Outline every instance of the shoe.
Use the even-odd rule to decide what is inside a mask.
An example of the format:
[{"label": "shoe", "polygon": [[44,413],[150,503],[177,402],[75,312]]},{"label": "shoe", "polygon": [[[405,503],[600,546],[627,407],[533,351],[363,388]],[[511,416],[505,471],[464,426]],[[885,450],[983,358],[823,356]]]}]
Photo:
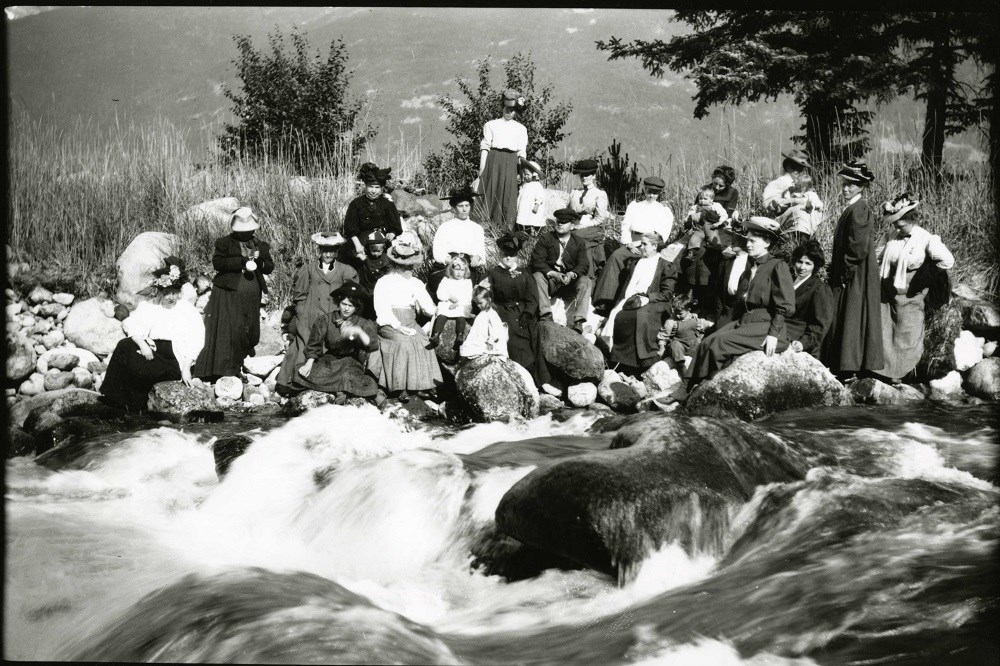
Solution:
[{"label": "shoe", "polygon": [[584,320],[581,320],[574,323],[570,328],[577,333],[582,335],[584,331]]},{"label": "shoe", "polygon": [[436,336],[431,336],[428,342],[425,346],[425,350],[426,349],[430,350],[436,348],[439,344],[439,338]]},{"label": "shoe", "polygon": [[539,321],[553,321],[553,318],[551,312],[549,312],[540,316]]}]

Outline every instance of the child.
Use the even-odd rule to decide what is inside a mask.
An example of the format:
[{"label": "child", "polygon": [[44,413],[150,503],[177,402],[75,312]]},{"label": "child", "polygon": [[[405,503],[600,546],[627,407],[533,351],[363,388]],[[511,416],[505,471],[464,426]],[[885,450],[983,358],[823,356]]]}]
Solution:
[{"label": "child", "polygon": [[714,201],[715,191],[712,186],[705,186],[699,190],[696,203],[689,209],[686,224],[693,228],[687,244],[689,249],[699,248],[706,239],[710,241],[719,242],[719,229],[728,227],[729,215],[722,205]]},{"label": "child", "polygon": [[437,289],[438,303],[432,334],[426,346],[427,349],[434,349],[439,343],[446,321],[450,319],[455,321],[455,339],[454,346],[457,350],[465,337],[466,321],[471,315],[473,289],[471,280],[469,262],[460,254],[453,257]]},{"label": "child", "polygon": [[657,335],[659,356],[663,357],[669,348],[670,356],[679,369],[685,369],[694,351],[703,338],[705,331],[711,328],[713,322],[697,317],[693,310],[697,302],[686,300],[677,300],[674,305],[671,318],[666,320]]},{"label": "child", "polygon": [[493,308],[492,292],[488,286],[477,286],[473,292],[472,297],[478,311],[467,338],[461,346],[459,352],[463,358],[474,358],[483,354],[495,355],[509,357],[507,348],[508,334],[506,326],[498,314]]},{"label": "child", "polygon": [[813,179],[806,171],[796,175],[794,184],[783,193],[780,202],[789,204],[787,208],[775,219],[781,226],[781,233],[792,241],[791,246],[795,247],[814,236],[822,219],[823,204],[814,189]]},{"label": "child", "polygon": [[539,180],[539,172],[534,169],[536,165],[532,162],[524,161],[528,164],[521,169],[521,186],[518,194],[516,223],[525,232],[533,234],[546,225],[546,217],[543,208],[545,200],[544,188]]}]

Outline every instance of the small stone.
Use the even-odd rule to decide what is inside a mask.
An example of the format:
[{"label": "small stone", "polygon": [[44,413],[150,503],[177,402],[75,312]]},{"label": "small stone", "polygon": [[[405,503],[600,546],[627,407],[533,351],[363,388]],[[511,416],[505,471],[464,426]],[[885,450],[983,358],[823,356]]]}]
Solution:
[{"label": "small stone", "polygon": [[99,374],[104,373],[107,369],[107,363],[100,361],[89,361],[86,367],[88,371],[94,374]]},{"label": "small stone", "polygon": [[931,380],[929,384],[931,391],[930,398],[938,400],[946,400],[957,396],[962,393],[962,375],[957,371],[951,371],[942,378]]},{"label": "small stone", "polygon": [[37,320],[36,318],[30,315],[23,315],[20,319],[21,326],[24,328],[31,328],[36,324]]},{"label": "small stone", "polygon": [[56,319],[59,323],[66,319],[70,311],[68,308],[67,308],[58,313],[57,317],[56,315]]},{"label": "small stone", "polygon": [[248,396],[247,403],[251,406],[255,407],[264,405],[266,402],[266,398],[259,393],[255,393]]},{"label": "small stone", "polygon": [[62,389],[68,387],[73,384],[74,376],[72,372],[54,370],[45,375],[44,380],[44,390],[51,391]]},{"label": "small stone", "polygon": [[261,378],[267,378],[275,369],[280,366],[284,358],[284,354],[259,356],[246,357],[243,364],[248,373],[255,375]]},{"label": "small stone", "polygon": [[13,396],[17,394],[17,389],[15,388],[10,387],[5,389],[5,394],[8,396]]},{"label": "small stone", "polygon": [[998,343],[995,341],[987,341],[983,347],[983,354],[984,358],[991,357],[996,353]]},{"label": "small stone", "polygon": [[246,377],[248,385],[254,387],[261,386],[263,383],[263,379],[253,374],[248,374]]},{"label": "small stone", "polygon": [[57,293],[52,296],[52,301],[59,304],[63,306],[68,306],[72,304],[75,298],[74,294],[64,293]]},{"label": "small stone", "polygon": [[49,356],[48,361],[49,368],[55,368],[59,370],[71,370],[79,364],[79,357],[74,354],[62,352]]},{"label": "small stone", "polygon": [[38,314],[44,317],[50,318],[56,316],[65,309],[65,306],[57,303],[48,303],[40,306],[39,309]]},{"label": "small stone", "polygon": [[48,333],[53,327],[52,321],[45,319],[39,321],[31,328],[30,333],[32,335],[42,336]]},{"label": "small stone", "polygon": [[539,397],[539,414],[546,414],[561,409],[564,405],[560,399],[547,394],[541,393]]},{"label": "small stone", "polygon": [[670,391],[682,381],[682,377],[671,361],[666,361],[662,360],[657,362],[642,374],[642,378],[643,382],[646,386],[648,394],[654,394],[666,391]]},{"label": "small stone", "polygon": [[589,382],[585,382],[568,387],[567,392],[567,396],[569,403],[576,407],[586,407],[594,403],[597,398],[597,386]]},{"label": "small stone", "polygon": [[983,349],[985,340],[982,338],[977,338],[974,334],[967,330],[962,330],[958,337],[955,341],[954,350],[956,365],[956,369],[961,372],[970,369],[983,359]]},{"label": "small stone", "polygon": [[23,310],[24,306],[23,302],[17,301],[19,302],[10,303],[6,305],[6,313],[8,320],[12,319],[14,317],[19,314]]},{"label": "small stone", "polygon": [[119,321],[124,321],[130,315],[130,310],[125,306],[121,304],[118,304],[114,306],[112,317]]},{"label": "small stone", "polygon": [[234,376],[226,376],[218,379],[215,384],[214,391],[217,398],[224,399],[236,400],[242,397],[243,391],[243,384],[239,378]]},{"label": "small stone", "polygon": [[47,350],[43,344],[39,343],[39,344],[34,345],[34,350],[38,355],[45,353]]},{"label": "small stone", "polygon": [[36,304],[51,302],[53,296],[52,292],[39,285],[38,285],[28,294],[28,299],[31,303]]},{"label": "small stone", "polygon": [[73,378],[73,384],[79,388],[91,388],[93,385],[93,376],[84,368],[77,367],[72,370]]},{"label": "small stone", "polygon": [[968,392],[972,395],[985,399],[995,401],[1000,400],[1000,359],[994,358],[987,358],[975,365],[968,374],[965,384]]}]

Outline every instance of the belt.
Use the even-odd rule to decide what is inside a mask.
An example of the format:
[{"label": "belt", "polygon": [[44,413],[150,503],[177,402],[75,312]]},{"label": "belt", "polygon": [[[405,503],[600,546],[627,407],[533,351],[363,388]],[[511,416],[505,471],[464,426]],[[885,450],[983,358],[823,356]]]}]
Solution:
[{"label": "belt", "polygon": [[518,151],[511,149],[501,148],[497,148],[495,147],[490,149],[490,150],[508,153],[515,153]]}]

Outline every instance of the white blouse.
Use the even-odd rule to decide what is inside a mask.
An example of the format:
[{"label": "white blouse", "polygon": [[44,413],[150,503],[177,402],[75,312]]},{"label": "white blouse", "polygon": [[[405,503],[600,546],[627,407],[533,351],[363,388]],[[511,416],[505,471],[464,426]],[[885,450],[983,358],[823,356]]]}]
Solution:
[{"label": "white blouse", "polygon": [[465,340],[460,347],[459,352],[462,357],[473,358],[486,353],[509,357],[507,348],[508,336],[508,329],[494,308],[480,312],[476,317]]},{"label": "white blouse", "polygon": [[585,194],[582,189],[572,190],[569,197],[569,207],[576,212],[582,213],[579,228],[595,226],[602,223],[610,217],[609,208],[609,199],[606,192],[596,187],[590,187]]},{"label": "white blouse", "polygon": [[[711,204],[711,208],[719,217],[719,224],[725,224],[729,219],[728,213],[722,205],[716,201]],[[688,209],[688,218],[691,218],[693,215],[701,210],[701,205],[695,204]]]},{"label": "white blouse", "polygon": [[170,309],[149,301],[140,302],[136,309],[123,321],[122,326],[126,334],[131,338],[168,340],[172,343],[173,353],[181,369],[189,369],[197,358],[205,343],[205,327],[201,315],[194,306],[185,300],[180,300]]},{"label": "white blouse", "polygon": [[762,196],[763,200],[763,204],[765,208],[770,207],[771,203],[776,203],[789,188],[796,182],[792,175],[785,173],[767,184],[764,189]]},{"label": "white blouse", "polygon": [[[437,315],[452,318],[468,318],[472,316],[472,297],[473,287],[471,279],[466,278],[458,280],[446,276],[441,281],[436,291],[439,301],[437,305]],[[451,303],[448,299],[452,297],[457,298],[457,303]]]},{"label": "white blouse", "polygon": [[433,313],[436,307],[426,289],[425,284],[415,277],[406,277],[396,272],[391,272],[378,280],[375,285],[373,297],[377,325],[382,326],[400,327],[401,323],[394,313],[392,308],[401,309],[413,307],[419,307],[424,313],[429,314]]},{"label": "white blouse", "polygon": [[483,227],[473,220],[460,220],[456,218],[442,223],[435,233],[432,244],[432,254],[434,261],[446,265],[450,260],[450,253],[460,253],[470,255],[470,262],[472,266],[481,266],[485,260],[485,239]]},{"label": "white blouse", "polygon": [[632,234],[643,234],[653,232],[659,233],[665,243],[669,238],[674,221],[674,217],[670,207],[659,202],[643,200],[630,203],[627,208],[621,224],[621,235],[620,240],[624,245],[633,242]]},{"label": "white blouse", "polygon": [[502,118],[489,121],[484,125],[483,134],[483,139],[480,144],[480,150],[488,150],[492,148],[497,148],[514,151],[522,158],[527,158],[526,151],[528,141],[527,130],[525,126],[515,120],[506,120]]}]

